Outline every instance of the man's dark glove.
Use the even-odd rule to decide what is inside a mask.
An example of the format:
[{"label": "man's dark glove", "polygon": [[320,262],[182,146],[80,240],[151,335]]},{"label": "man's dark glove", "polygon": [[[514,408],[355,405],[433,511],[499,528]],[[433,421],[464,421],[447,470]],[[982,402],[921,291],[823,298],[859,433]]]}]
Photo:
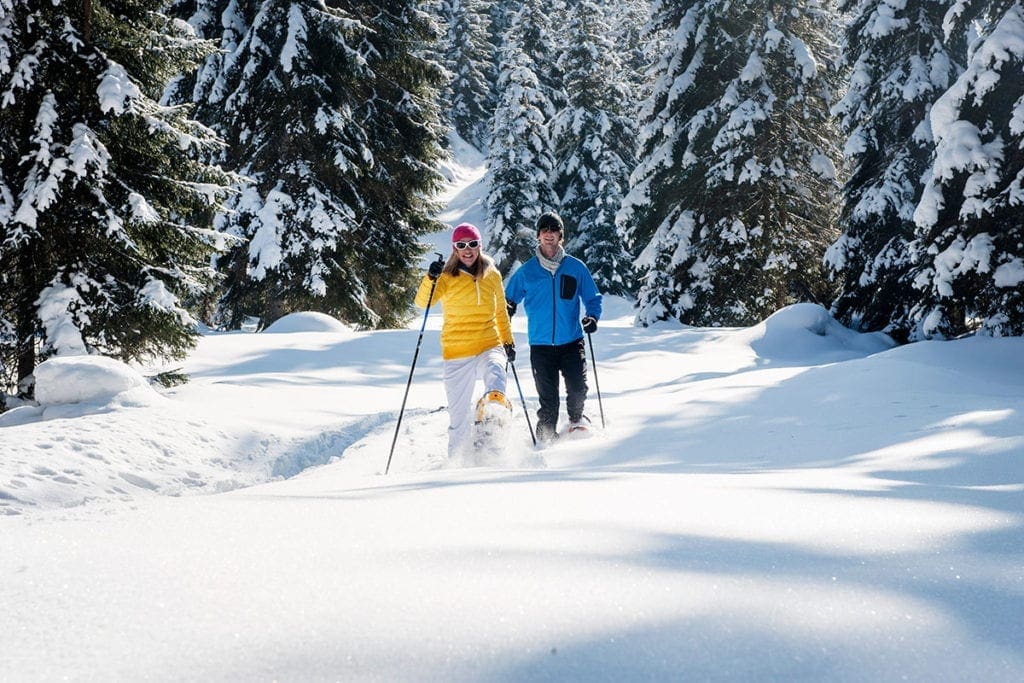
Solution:
[{"label": "man's dark glove", "polygon": [[515,315],[517,309],[517,305],[515,302],[507,301],[506,304],[508,314],[510,318]]},{"label": "man's dark glove", "polygon": [[597,319],[591,316],[587,316],[582,319],[582,325],[584,333],[591,334],[597,331]]},{"label": "man's dark glove", "polygon": [[504,349],[506,353],[508,361],[513,362],[516,360],[516,353],[514,345],[510,344],[505,344]]},{"label": "man's dark glove", "polygon": [[442,261],[438,260],[432,262],[429,266],[427,276],[432,280],[436,281],[438,277],[442,274],[444,265]]}]

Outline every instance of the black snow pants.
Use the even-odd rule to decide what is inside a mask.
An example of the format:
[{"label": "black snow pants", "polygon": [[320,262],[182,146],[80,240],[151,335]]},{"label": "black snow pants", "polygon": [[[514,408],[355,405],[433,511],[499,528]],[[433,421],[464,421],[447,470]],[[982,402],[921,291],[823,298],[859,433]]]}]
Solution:
[{"label": "black snow pants", "polygon": [[586,363],[584,339],[580,339],[563,345],[530,345],[530,361],[540,406],[538,412],[538,434],[543,437],[553,435],[557,428],[560,401],[559,392],[559,373],[565,380],[567,412],[570,422],[581,420],[588,388],[586,378]]}]

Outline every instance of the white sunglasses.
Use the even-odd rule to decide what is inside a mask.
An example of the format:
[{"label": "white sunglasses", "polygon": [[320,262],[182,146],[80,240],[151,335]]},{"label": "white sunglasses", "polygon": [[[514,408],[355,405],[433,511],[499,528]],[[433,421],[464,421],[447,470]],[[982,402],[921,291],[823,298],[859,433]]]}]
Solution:
[{"label": "white sunglasses", "polygon": [[479,240],[471,240],[467,241],[457,241],[452,244],[455,248],[460,250],[468,248],[477,248],[480,244]]}]

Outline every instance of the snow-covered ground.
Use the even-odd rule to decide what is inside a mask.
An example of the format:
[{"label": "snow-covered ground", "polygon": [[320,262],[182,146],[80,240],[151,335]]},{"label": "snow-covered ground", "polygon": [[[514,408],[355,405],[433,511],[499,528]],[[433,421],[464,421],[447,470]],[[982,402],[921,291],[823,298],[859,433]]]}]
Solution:
[{"label": "snow-covered ground", "polygon": [[[445,418],[438,349],[439,316],[430,317],[390,473],[383,475],[418,330],[359,333],[352,330],[208,335],[184,366],[193,381],[162,396],[118,396],[46,407],[31,416],[8,413],[0,430],[0,484],[7,517],[0,517],[0,652],[6,680],[102,679],[277,680],[625,680],[629,679],[1020,680],[1024,672],[1024,339],[972,339],[888,349],[878,338],[853,335],[812,305],[789,308],[751,329],[632,328],[629,307],[614,301],[594,338],[606,430],[535,453],[520,410],[510,452],[484,467],[445,463]],[[518,368],[528,402],[535,400],[526,360]],[[65,398],[80,396],[72,374],[63,376]],[[587,411],[600,423],[596,396]]]},{"label": "snow-covered ground", "polygon": [[[19,408],[0,417],[0,590],[0,681],[60,680],[615,680],[1024,681],[1024,339],[969,339],[894,347],[882,336],[850,333],[815,305],[792,306],[747,329],[634,328],[629,303],[612,299],[593,341],[602,401],[592,391],[586,412],[604,431],[535,452],[517,393],[515,431],[507,451],[477,466],[447,462],[438,314],[430,314],[389,474],[383,474],[423,317],[401,330],[362,333],[313,313],[288,317],[263,333],[207,334],[183,365],[189,384],[155,392],[127,367],[67,358],[40,373],[43,406]],[[526,351],[516,367],[532,417],[535,399]],[[473,206],[480,188],[464,187],[450,196]],[[518,344],[525,350],[525,318],[513,318]]]}]

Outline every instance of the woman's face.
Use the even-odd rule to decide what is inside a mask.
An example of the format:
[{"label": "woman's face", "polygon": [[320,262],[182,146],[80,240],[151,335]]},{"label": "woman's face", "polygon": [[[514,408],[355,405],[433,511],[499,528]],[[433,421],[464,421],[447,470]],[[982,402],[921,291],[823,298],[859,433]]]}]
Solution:
[{"label": "woman's face", "polygon": [[453,248],[457,251],[460,262],[467,267],[471,267],[475,262],[479,256],[480,252],[480,245],[478,240],[462,240],[453,244]]}]

